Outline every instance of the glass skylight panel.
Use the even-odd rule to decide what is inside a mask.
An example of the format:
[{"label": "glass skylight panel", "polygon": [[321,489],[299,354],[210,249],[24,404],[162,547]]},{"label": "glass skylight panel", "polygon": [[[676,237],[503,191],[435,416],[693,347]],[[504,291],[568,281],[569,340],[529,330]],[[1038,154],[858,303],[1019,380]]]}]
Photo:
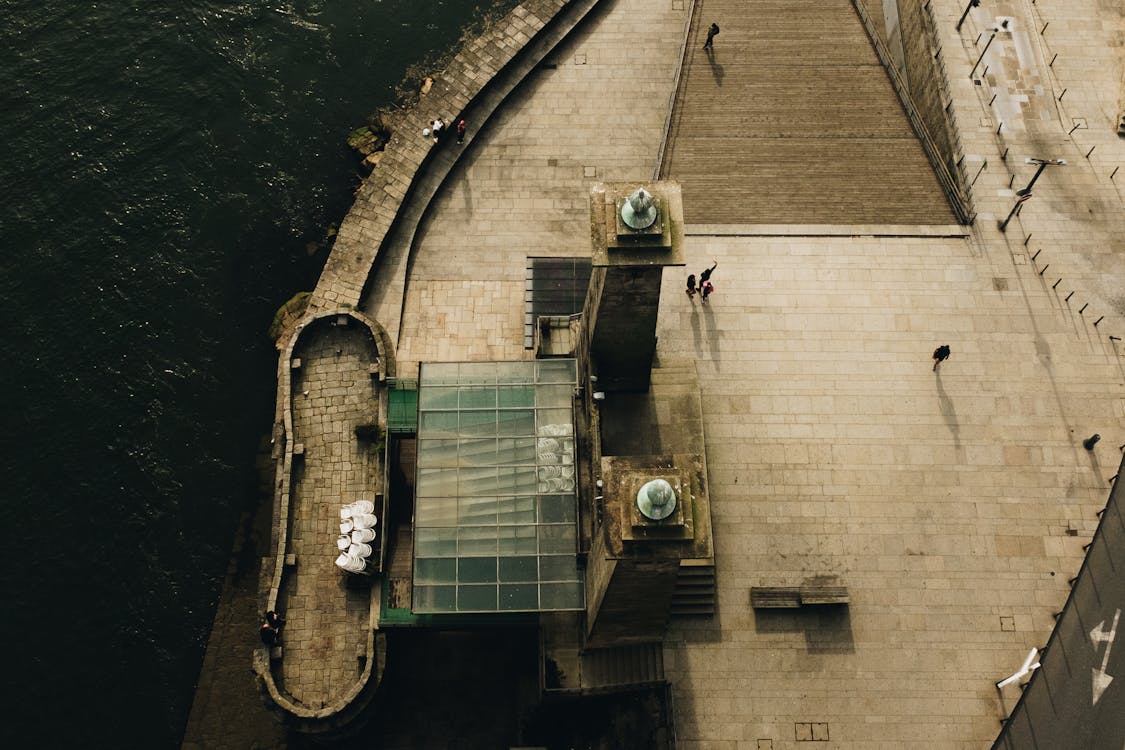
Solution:
[{"label": "glass skylight panel", "polygon": [[573,403],[577,364],[572,360],[545,360],[529,362],[468,363],[423,363],[419,383],[419,415],[414,534],[414,612],[427,613],[571,610],[583,608],[583,586],[577,563],[577,515]]}]

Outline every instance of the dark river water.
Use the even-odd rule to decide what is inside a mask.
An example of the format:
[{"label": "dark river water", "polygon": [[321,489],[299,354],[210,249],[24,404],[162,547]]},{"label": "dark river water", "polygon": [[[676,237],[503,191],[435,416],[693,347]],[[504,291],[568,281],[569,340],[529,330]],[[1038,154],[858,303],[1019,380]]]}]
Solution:
[{"label": "dark river water", "polygon": [[0,747],[177,747],[182,735],[239,513],[255,500],[254,454],[273,417],[275,354],[265,333],[276,308],[298,290],[312,289],[325,255],[305,250],[346,213],[356,181],[356,158],[345,148],[346,133],[392,97],[407,65],[451,46],[484,3],[479,0],[348,0],[293,2],[0,0],[0,296],[4,310],[0,341],[0,623],[2,702]]}]

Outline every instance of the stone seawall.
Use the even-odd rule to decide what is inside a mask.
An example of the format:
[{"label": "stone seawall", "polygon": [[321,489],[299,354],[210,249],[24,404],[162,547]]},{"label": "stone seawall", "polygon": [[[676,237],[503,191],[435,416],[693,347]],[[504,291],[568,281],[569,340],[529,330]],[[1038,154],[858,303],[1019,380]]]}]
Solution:
[{"label": "stone seawall", "polygon": [[491,84],[496,76],[515,62],[522,51],[543,33],[565,7],[575,4],[577,0],[527,0],[461,50],[437,79],[428,94],[401,119],[385,150],[384,156],[358,192],[353,206],[341,224],[336,241],[310,301],[310,314],[324,308],[358,305],[382,244],[419,175],[438,145],[420,134],[434,116],[448,117],[451,123]]}]

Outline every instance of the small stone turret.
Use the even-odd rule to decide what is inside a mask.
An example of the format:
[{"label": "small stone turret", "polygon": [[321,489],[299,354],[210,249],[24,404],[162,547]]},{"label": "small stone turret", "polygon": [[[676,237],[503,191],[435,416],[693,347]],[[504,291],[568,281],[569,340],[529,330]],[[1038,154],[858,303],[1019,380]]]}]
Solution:
[{"label": "small stone turret", "polygon": [[683,243],[683,213],[680,186],[671,180],[644,184],[595,184],[591,196],[593,246],[591,279],[583,314],[586,346],[599,379],[599,390],[643,392],[648,390],[656,344],[655,332],[663,268],[667,266],[684,266]]}]

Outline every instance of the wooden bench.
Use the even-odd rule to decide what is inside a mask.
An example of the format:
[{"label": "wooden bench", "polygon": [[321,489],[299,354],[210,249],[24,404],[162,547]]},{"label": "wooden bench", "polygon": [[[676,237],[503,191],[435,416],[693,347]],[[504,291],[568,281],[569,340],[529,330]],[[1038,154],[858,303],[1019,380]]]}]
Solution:
[{"label": "wooden bench", "polygon": [[825,605],[846,605],[850,602],[847,590],[844,586],[807,585],[798,587],[752,587],[750,592],[751,606],[755,609],[796,609],[804,606]]}]

